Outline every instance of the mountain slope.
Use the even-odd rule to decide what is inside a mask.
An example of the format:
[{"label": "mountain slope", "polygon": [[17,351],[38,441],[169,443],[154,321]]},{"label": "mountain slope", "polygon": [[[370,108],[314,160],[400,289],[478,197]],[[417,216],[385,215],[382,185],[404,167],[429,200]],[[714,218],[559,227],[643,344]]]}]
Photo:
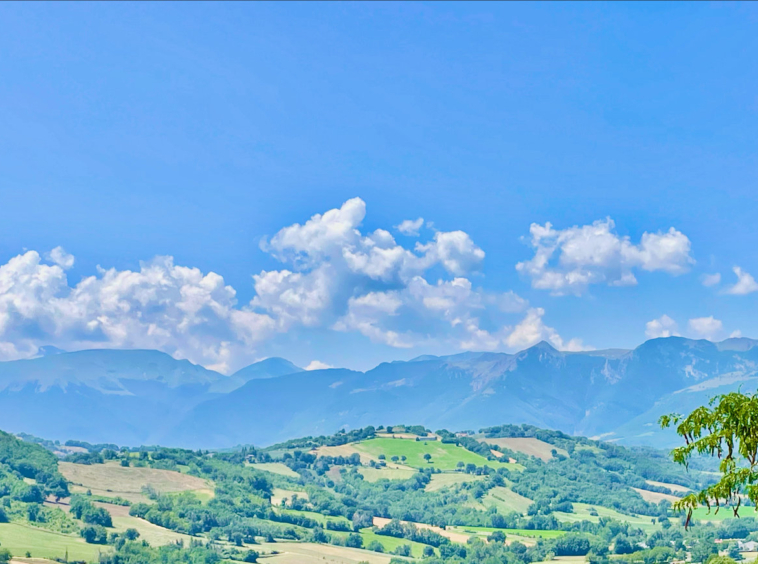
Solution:
[{"label": "mountain slope", "polygon": [[238,444],[264,445],[311,433],[332,434],[336,429],[399,423],[422,424],[432,428],[478,428],[506,423],[524,423],[635,444],[671,445],[674,437],[657,429],[658,415],[669,411],[687,412],[714,395],[738,389],[753,391],[758,383],[758,340],[730,339],[721,343],[672,337],[647,341],[632,351],[614,350],[573,353],[560,352],[544,342],[516,354],[468,352],[444,357],[422,356],[407,362],[384,363],[364,373],[342,369],[303,371],[285,359],[273,358],[251,365],[228,377],[155,351],[87,351],[56,354],[30,360],[0,363],[0,427],[55,439],[77,438],[91,442],[113,442],[130,445],[163,443],[196,448],[228,447]]}]

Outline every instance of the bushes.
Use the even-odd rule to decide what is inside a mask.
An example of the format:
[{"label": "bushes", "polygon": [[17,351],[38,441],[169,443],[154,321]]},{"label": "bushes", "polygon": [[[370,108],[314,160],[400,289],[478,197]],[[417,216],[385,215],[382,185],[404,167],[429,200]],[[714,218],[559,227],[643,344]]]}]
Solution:
[{"label": "bushes", "polygon": [[93,505],[86,497],[80,496],[75,496],[71,498],[70,511],[75,518],[80,519],[85,523],[89,525],[104,527],[112,527],[112,520],[110,515],[107,510]]},{"label": "bushes", "polygon": [[105,544],[107,541],[107,532],[105,528],[99,525],[89,525],[81,529],[80,534],[87,543],[96,544]]},{"label": "bushes", "polygon": [[556,540],[554,547],[554,551],[557,556],[586,556],[589,551],[591,546],[589,538],[584,535],[576,534],[569,534]]}]

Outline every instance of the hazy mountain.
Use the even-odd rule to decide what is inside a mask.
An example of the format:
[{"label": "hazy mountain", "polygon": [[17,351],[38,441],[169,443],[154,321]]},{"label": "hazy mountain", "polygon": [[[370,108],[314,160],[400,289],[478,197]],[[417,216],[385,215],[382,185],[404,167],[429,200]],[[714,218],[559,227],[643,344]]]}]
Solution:
[{"label": "hazy mountain", "polygon": [[257,362],[241,369],[233,374],[225,381],[220,381],[212,387],[212,391],[228,392],[240,387],[250,380],[273,378],[297,372],[303,372],[302,368],[298,367],[289,361],[285,359],[277,357],[272,357],[267,359]]},{"label": "hazy mountain", "polygon": [[407,362],[384,363],[364,373],[342,369],[303,371],[285,359],[273,358],[254,364],[228,377],[155,351],[87,351],[57,354],[29,360],[0,363],[0,427],[55,439],[76,438],[89,441],[134,444],[160,443],[191,447],[224,447],[242,443],[266,444],[306,434],[331,433],[341,427],[406,423],[423,424],[435,429],[444,427],[477,429],[483,426],[506,423],[525,423],[630,443],[670,445],[675,438],[658,430],[657,419],[663,412],[687,412],[716,394],[734,390],[755,391],[758,381],[758,341],[741,338],[717,343],[673,337],[651,340],[630,351],[616,349],[577,353],[560,352],[544,342],[515,354],[470,352],[441,357],[423,356]]}]

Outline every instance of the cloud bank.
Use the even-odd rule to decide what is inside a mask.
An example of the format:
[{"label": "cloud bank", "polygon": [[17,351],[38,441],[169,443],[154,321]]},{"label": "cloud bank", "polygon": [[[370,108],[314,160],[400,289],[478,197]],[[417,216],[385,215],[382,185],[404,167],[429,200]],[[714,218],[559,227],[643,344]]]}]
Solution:
[{"label": "cloud bank", "polygon": [[[264,271],[251,276],[256,295],[248,304],[239,304],[234,289],[218,274],[175,264],[172,257],[159,257],[140,264],[139,270],[100,269],[72,286],[67,275],[76,258],[58,246],[43,257],[37,251],[28,251],[0,266],[0,359],[33,357],[41,346],[52,345],[68,350],[91,348],[152,348],[222,371],[231,371],[255,357],[255,351],[279,333],[310,327],[362,334],[373,342],[401,349],[434,343],[457,349],[506,350],[523,348],[544,339],[561,349],[578,350],[585,347],[578,339],[564,341],[556,331],[544,323],[544,309],[529,307],[529,302],[512,292],[489,292],[475,285],[472,276],[482,268],[486,253],[463,231],[436,231],[409,247],[399,244],[387,229],[364,232],[359,228],[366,214],[366,204],[358,197],[301,223],[283,227],[260,247],[281,262],[281,269]],[[649,250],[665,244],[646,244],[646,265],[661,265],[671,253]],[[401,222],[399,232],[416,236],[423,220]]]}]

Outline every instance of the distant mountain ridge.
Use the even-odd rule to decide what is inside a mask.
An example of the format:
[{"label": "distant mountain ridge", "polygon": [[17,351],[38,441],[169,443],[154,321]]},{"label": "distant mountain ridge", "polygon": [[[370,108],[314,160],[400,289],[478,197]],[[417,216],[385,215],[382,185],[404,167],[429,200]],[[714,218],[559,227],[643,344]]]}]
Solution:
[{"label": "distant mountain ridge", "polygon": [[238,444],[267,444],[309,434],[330,434],[341,427],[405,423],[422,424],[432,428],[476,428],[505,423],[525,423],[632,444],[671,445],[672,433],[658,430],[657,417],[671,411],[687,412],[717,394],[734,390],[753,391],[758,387],[758,341],[741,337],[718,342],[671,337],[649,340],[633,350],[559,352],[545,341],[518,353],[468,352],[440,357],[425,355],[406,361],[383,363],[366,373],[342,369],[304,371],[281,357],[266,359],[226,376],[157,351],[96,350],[67,353],[59,351],[34,359],[0,363],[0,428],[61,440],[70,438],[132,445],[161,443],[194,448],[228,447]]}]

